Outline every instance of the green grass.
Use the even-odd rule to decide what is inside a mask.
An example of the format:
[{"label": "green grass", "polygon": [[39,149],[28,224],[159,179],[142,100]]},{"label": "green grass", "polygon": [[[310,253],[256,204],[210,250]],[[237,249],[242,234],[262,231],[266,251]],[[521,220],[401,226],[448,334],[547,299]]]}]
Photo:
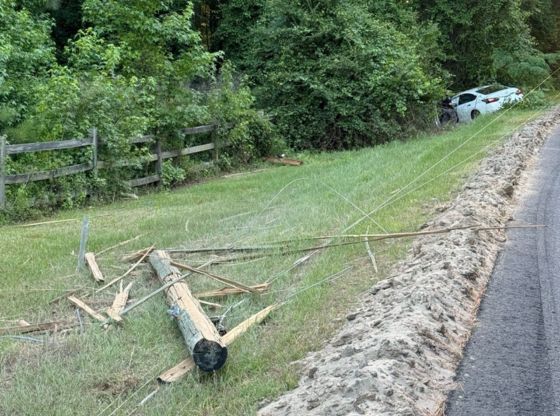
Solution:
[{"label": "green grass", "polygon": [[[283,274],[300,255],[272,256],[258,261],[211,267],[212,271],[249,283],[259,283],[278,275],[270,294],[250,297],[228,316],[227,324],[230,328],[253,313],[344,268],[353,266],[342,278],[302,292],[260,326],[253,328],[232,346],[226,367],[214,375],[194,373],[180,383],[162,387],[154,398],[138,409],[139,401],[156,387],[155,376],[187,356],[177,327],[169,317],[163,295],[157,296],[131,313],[122,327],[106,331],[93,323],[83,332],[51,337],[42,344],[0,337],[0,415],[176,415],[244,415],[253,413],[259,403],[297,385],[297,369],[289,363],[320,347],[342,324],[345,315],[362,292],[387,273],[390,265],[405,254],[409,242],[401,241],[374,245],[381,271],[374,275],[363,244],[329,249],[298,268]],[[104,206],[63,212],[50,220],[90,217],[89,251],[97,251],[140,234],[138,241],[100,257],[99,262],[108,279],[119,275],[129,266],[119,260],[123,253],[155,244],[158,248],[260,245],[272,241],[340,232],[363,215],[356,207],[369,212],[391,198],[395,201],[371,215],[388,232],[417,229],[434,211],[435,207],[450,200],[489,148],[537,113],[528,111],[511,111],[498,116],[482,117],[473,123],[442,134],[357,151],[297,155],[306,161],[302,167],[272,167],[260,172],[209,181],[205,183]],[[115,290],[92,296],[93,281],[86,275],[75,274],[80,221],[24,228],[16,225],[0,227],[0,326],[10,326],[10,320],[24,319],[32,323],[76,316],[66,300],[50,305],[49,301],[70,288],[85,288],[81,295],[94,308],[103,309],[109,305]],[[146,265],[133,275],[132,297],[136,299],[159,286]],[[188,280],[194,291],[218,286],[197,275]],[[382,229],[368,219],[350,231],[381,233]],[[199,256],[184,259],[194,265],[205,259]],[[239,298],[221,301],[226,306],[236,303]]]}]

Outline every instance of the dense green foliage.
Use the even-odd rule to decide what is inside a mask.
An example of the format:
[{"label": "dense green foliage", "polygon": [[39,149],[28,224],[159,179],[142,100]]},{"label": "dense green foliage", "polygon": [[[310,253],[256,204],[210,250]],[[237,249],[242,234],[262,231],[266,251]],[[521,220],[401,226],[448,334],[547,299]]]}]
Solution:
[{"label": "dense green foliage", "polygon": [[546,77],[549,69],[542,54],[535,49],[533,40],[530,35],[530,28],[521,7],[521,0],[498,0],[490,2],[473,2],[466,0],[421,0],[416,3],[422,20],[436,22],[442,34],[441,44],[446,56],[444,63],[446,67],[454,77],[457,88],[463,88],[474,84],[497,80],[504,83],[514,83],[530,86],[536,85]]},{"label": "dense green foliage", "polygon": [[531,33],[534,37],[540,50],[546,53],[551,53],[558,52],[560,41],[560,2],[553,0],[523,0],[522,6],[528,17],[528,21],[531,31]]},{"label": "dense green foliage", "polygon": [[[101,156],[107,168],[98,176],[86,174],[54,181],[9,187],[11,209],[20,214],[30,203],[41,208],[82,203],[89,194],[101,198],[112,197],[126,190],[125,180],[154,171],[145,158],[150,149],[131,145],[131,138],[150,133],[162,139],[165,150],[198,143],[177,133],[181,127],[210,123],[221,125],[216,139],[223,149],[218,167],[227,167],[276,150],[275,136],[300,149],[336,149],[360,147],[386,142],[424,128],[434,117],[438,100],[449,92],[494,81],[526,88],[553,86],[549,76],[560,68],[560,4],[553,0],[498,0],[486,3],[466,0],[306,0],[128,0],[0,0],[0,130],[11,143],[85,137],[94,125],[105,143]],[[11,173],[50,169],[88,160],[88,150],[12,156],[7,167]],[[165,185],[189,178],[192,159],[183,158],[163,165]],[[123,160],[135,162],[126,169],[119,167]]]},{"label": "dense green foliage", "polygon": [[384,0],[373,2],[362,0],[323,0],[311,2],[292,0],[214,0],[200,2],[222,12],[210,45],[222,49],[254,83],[259,105],[273,113],[279,130],[289,143],[300,148],[316,147],[334,149],[374,144],[399,137],[412,128],[422,127],[424,121],[433,116],[434,102],[443,96],[443,89],[455,91],[494,81],[525,87],[539,86],[549,75],[556,56],[543,54],[560,50],[558,38],[559,7],[549,0],[500,0],[489,2],[474,2],[467,0],[420,0],[412,1]]},{"label": "dense green foliage", "polygon": [[[17,3],[7,0],[1,0],[1,30],[0,127],[10,143],[45,141],[87,137],[95,126],[103,143],[101,155],[105,168],[98,175],[82,174],[55,180],[8,187],[8,214],[21,217],[31,207],[43,210],[62,205],[67,207],[84,202],[88,194],[97,198],[114,197],[127,190],[126,179],[154,173],[154,165],[145,163],[149,148],[132,145],[131,140],[139,135],[152,134],[161,139],[164,150],[197,144],[194,136],[184,137],[178,133],[180,128],[228,121],[213,139],[224,145],[222,166],[248,161],[271,150],[272,136],[270,122],[254,109],[252,96],[242,82],[234,82],[228,66],[218,72],[216,64],[221,54],[207,51],[202,45],[199,32],[192,28],[193,6],[190,2],[166,1],[134,1],[130,2],[85,0],[80,7],[83,24],[71,26],[56,5],[38,0]],[[8,159],[8,173],[47,170],[89,161],[89,150],[20,154]],[[164,165],[164,186],[185,179],[192,164],[186,156]],[[51,32],[57,17],[64,23],[63,29]],[[135,163],[122,169],[122,161]],[[197,139],[209,141],[209,137]]]},{"label": "dense green foliage", "polygon": [[404,131],[412,117],[421,114],[420,110],[426,103],[442,94],[441,78],[430,75],[422,62],[421,41],[398,30],[395,23],[377,18],[366,6],[347,7],[346,2],[330,1],[316,1],[312,5],[283,0],[271,2],[256,31],[247,66],[257,68],[254,78],[258,86],[256,92],[261,104],[273,113],[278,127],[293,146],[332,149],[366,146],[391,140]]}]

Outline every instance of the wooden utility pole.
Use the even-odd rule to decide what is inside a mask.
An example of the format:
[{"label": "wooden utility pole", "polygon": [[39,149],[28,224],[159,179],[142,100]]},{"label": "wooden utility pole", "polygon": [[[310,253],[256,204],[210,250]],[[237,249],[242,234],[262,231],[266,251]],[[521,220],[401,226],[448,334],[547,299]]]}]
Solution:
[{"label": "wooden utility pole", "polygon": [[[219,369],[224,365],[227,358],[227,348],[216,328],[205,313],[197,300],[192,294],[187,284],[182,281],[178,281],[166,289],[167,298],[172,314],[176,319],[185,341],[188,349],[191,354],[195,364],[203,371],[214,371]],[[149,256],[149,261],[163,284],[180,279],[181,274],[177,268],[171,265],[171,259],[166,251],[156,250]]]}]

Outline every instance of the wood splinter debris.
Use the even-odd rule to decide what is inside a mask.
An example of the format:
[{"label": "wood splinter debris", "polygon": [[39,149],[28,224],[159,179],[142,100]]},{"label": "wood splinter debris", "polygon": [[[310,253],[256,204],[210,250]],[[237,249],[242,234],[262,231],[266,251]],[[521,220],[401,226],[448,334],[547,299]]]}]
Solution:
[{"label": "wood splinter debris", "polygon": [[64,321],[56,321],[54,322],[49,322],[36,324],[26,325],[25,326],[19,325],[14,327],[0,328],[0,335],[7,335],[34,333],[38,332],[53,331],[58,331],[56,330],[71,328],[75,326],[75,324]]},{"label": "wood splinter debris", "polygon": [[108,316],[114,320],[114,321],[118,322],[122,321],[121,314],[122,310],[125,308],[133,282],[129,283],[123,291],[122,282],[121,280],[120,286],[120,290],[116,295],[111,307],[108,308],[106,312]]},{"label": "wood splinter debris", "polygon": [[114,279],[113,280],[102,287],[96,290],[96,294],[97,293],[107,288],[120,281],[126,277],[134,270],[135,270],[138,265],[144,261],[144,260],[149,254],[155,246],[156,245],[152,245],[151,247],[147,249],[139,260],[122,275]]},{"label": "wood splinter debris", "polygon": [[265,160],[271,163],[278,164],[288,165],[293,166],[298,166],[303,165],[304,162],[300,160],[284,158],[269,157]]},{"label": "wood splinter debris", "polygon": [[174,266],[199,274],[200,274],[228,285],[232,287],[240,290],[244,292],[257,293],[257,291],[251,287],[232,280],[228,278],[217,275],[203,270],[186,265],[175,261],[169,262]]},{"label": "wood splinter debris", "polygon": [[106,318],[102,315],[94,310],[84,302],[76,297],[74,296],[69,296],[67,299],[74,305],[82,310],[90,316],[98,321],[103,322],[101,323],[106,323]]},{"label": "wood splinter debris", "polygon": [[[247,292],[240,289],[231,287],[225,287],[220,289],[202,292],[195,293],[194,296],[199,299],[206,298],[221,297],[225,297],[231,295],[242,294]],[[255,292],[252,293],[263,293],[268,290],[270,285],[267,283],[263,283],[249,287]]]},{"label": "wood splinter debris", "polygon": [[91,252],[89,252],[85,254],[85,260],[87,265],[91,272],[93,277],[96,282],[104,282],[105,280],[101,271],[96,261],[95,254]]},{"label": "wood splinter debris", "polygon": [[129,254],[122,257],[122,261],[125,262],[130,262],[135,261],[141,258],[144,258],[152,252],[154,248],[154,246],[150,246],[152,247],[145,248]]}]

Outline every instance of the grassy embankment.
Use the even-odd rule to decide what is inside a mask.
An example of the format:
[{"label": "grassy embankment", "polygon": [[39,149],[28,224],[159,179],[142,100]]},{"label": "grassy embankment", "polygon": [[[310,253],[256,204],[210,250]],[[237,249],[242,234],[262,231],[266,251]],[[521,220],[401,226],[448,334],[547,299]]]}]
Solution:
[{"label": "grassy embankment", "polygon": [[[74,274],[80,230],[79,219],[88,214],[91,225],[89,248],[93,252],[140,234],[138,241],[100,257],[99,264],[109,279],[121,274],[129,266],[119,260],[124,252],[156,244],[158,248],[262,245],[271,241],[340,232],[364,215],[357,207],[368,212],[388,200],[394,201],[371,216],[386,231],[414,230],[434,213],[436,205],[448,202],[487,151],[537,112],[511,111],[477,134],[497,116],[484,117],[447,133],[356,151],[302,156],[306,163],[301,167],[270,167],[263,171],[214,180],[201,184],[99,207],[61,213],[50,220],[78,219],[74,221],[34,227],[8,226],[0,228],[0,326],[10,326],[9,320],[24,319],[33,323],[76,316],[66,300],[52,305],[48,302],[69,288],[85,288],[81,295],[93,308],[102,309],[111,303],[114,288],[92,296],[93,281],[85,274]],[[258,403],[296,385],[298,372],[290,363],[322,345],[340,325],[359,294],[388,273],[389,266],[404,255],[410,241],[395,241],[373,245],[381,271],[375,275],[363,244],[328,249],[296,269],[282,275],[300,255],[273,256],[256,261],[211,267],[212,271],[249,283],[259,283],[276,277],[270,294],[250,297],[228,315],[227,324],[230,328],[256,311],[351,265],[342,278],[303,292],[269,318],[266,324],[254,328],[231,347],[227,366],[212,376],[195,373],[175,385],[165,386],[141,408],[135,406],[156,387],[155,376],[184,358],[186,352],[177,328],[166,312],[165,298],[161,294],[130,313],[123,326],[106,332],[97,324],[88,325],[84,332],[46,338],[43,343],[0,337],[0,415],[175,415],[251,415]],[[136,299],[159,286],[145,265],[133,277],[132,297]],[[188,281],[194,289],[220,287],[200,276],[191,276]],[[369,219],[350,230],[354,232],[383,232]],[[206,258],[192,257],[185,260],[195,265]],[[238,299],[216,300],[227,306],[236,303]],[[463,144],[458,150],[438,164],[449,152]],[[426,181],[431,183],[407,193]],[[419,176],[436,163],[425,176]]]}]

